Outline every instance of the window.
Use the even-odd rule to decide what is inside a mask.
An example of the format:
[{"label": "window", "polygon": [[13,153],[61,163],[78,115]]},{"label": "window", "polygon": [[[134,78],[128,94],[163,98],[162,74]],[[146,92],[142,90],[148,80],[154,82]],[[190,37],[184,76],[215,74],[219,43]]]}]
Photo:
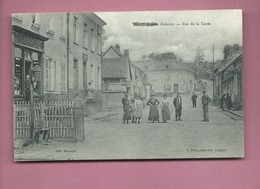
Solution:
[{"label": "window", "polygon": [[56,69],[56,62],[54,59],[53,64],[53,90],[56,91],[57,87],[57,82]]},{"label": "window", "polygon": [[57,88],[57,78],[56,65],[56,61],[51,58],[46,58],[45,73],[45,90],[56,90]]},{"label": "window", "polygon": [[94,53],[95,51],[95,34],[94,36],[95,31],[94,28],[91,28],[91,49]]},{"label": "window", "polygon": [[95,82],[94,77],[94,65],[91,65],[91,81],[89,82],[92,82],[92,86],[94,86],[94,80]]},{"label": "window", "polygon": [[32,27],[33,29],[37,29],[37,31],[40,27],[40,21],[39,14],[34,14],[36,13],[32,14]]},{"label": "window", "polygon": [[50,15],[49,19],[48,28],[48,32],[53,34],[54,28],[54,19],[52,15]]},{"label": "window", "polygon": [[171,85],[169,84],[165,84],[164,86],[164,90],[168,92],[171,91]]},{"label": "window", "polygon": [[88,86],[87,79],[87,63],[85,62],[83,62],[83,88],[86,88]]},{"label": "window", "polygon": [[97,35],[97,54],[101,54],[101,28],[102,27],[98,26]]},{"label": "window", "polygon": [[102,68],[98,67],[98,89],[102,88],[101,87],[101,69]]},{"label": "window", "polygon": [[74,89],[76,90],[80,89],[78,87],[79,76],[78,71],[78,59],[74,59],[74,66],[73,67],[74,71],[73,78],[74,78],[73,85]]},{"label": "window", "polygon": [[170,74],[168,73],[166,73],[166,80],[170,80]]},{"label": "window", "polygon": [[46,60],[45,71],[45,88],[46,90],[50,90],[52,89],[51,80],[52,76],[51,78],[51,64],[52,60],[51,58],[47,58]]},{"label": "window", "polygon": [[76,17],[74,17],[74,24],[73,28],[74,26],[73,33],[74,31],[73,36],[74,34],[73,38],[74,42],[78,44],[79,42],[79,30],[78,26],[79,28],[78,23],[78,18]]},{"label": "window", "polygon": [[84,45],[83,46],[87,48],[88,46],[88,26],[85,22],[84,25]]},{"label": "window", "polygon": [[169,68],[169,65],[166,65],[166,68]]},{"label": "window", "polygon": [[65,38],[66,34],[65,31],[66,33],[66,13],[61,13],[60,16],[60,33],[61,37]]},{"label": "window", "polygon": [[66,89],[65,86],[66,82],[65,84],[65,63],[61,63],[60,66],[61,64],[61,90],[65,90]]},{"label": "window", "polygon": [[19,48],[15,47],[14,54],[14,59],[15,57],[14,64],[15,64],[14,67],[14,95],[21,95],[23,91],[22,90],[22,75],[23,77],[22,72],[22,50]]}]

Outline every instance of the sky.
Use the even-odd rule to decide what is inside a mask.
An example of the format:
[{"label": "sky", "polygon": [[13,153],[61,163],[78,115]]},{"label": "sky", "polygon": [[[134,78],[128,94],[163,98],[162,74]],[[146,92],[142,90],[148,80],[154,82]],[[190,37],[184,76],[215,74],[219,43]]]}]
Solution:
[{"label": "sky", "polygon": [[[128,49],[132,61],[142,60],[143,55],[147,56],[152,53],[157,53],[173,52],[178,58],[183,60],[183,62],[193,62],[199,48],[205,56],[205,60],[212,62],[213,60],[213,43],[214,45],[214,61],[223,59],[223,50],[224,46],[230,44],[230,45],[237,44],[242,45],[242,11],[238,10],[209,10],[207,11],[160,11],[138,12],[95,12],[107,24],[103,27],[107,38],[104,42],[103,51],[105,51],[112,45],[119,44],[121,51]],[[133,22],[144,23],[157,23],[157,26],[133,26]]]}]

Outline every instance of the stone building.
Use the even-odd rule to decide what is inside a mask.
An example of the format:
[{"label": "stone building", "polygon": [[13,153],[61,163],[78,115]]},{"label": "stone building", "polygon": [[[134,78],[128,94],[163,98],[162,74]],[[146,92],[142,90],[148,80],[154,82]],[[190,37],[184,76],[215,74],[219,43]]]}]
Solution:
[{"label": "stone building", "polygon": [[138,61],[134,62],[134,65],[138,66],[147,75],[147,79],[153,86],[153,92],[157,96],[162,96],[163,94],[167,94],[171,96],[175,93],[179,92],[184,94],[188,94],[194,91],[194,70],[187,64],[186,64],[174,59],[166,59],[161,61],[157,60],[150,60]]},{"label": "stone building", "polygon": [[121,107],[122,103],[121,101],[125,93],[129,94],[129,99],[133,99],[137,94],[142,98],[147,98],[150,94],[152,85],[147,81],[147,77],[145,73],[139,68],[131,63],[129,55],[129,50],[124,50],[124,53],[121,53],[120,49],[120,45],[117,44],[115,47],[112,46],[107,49],[103,56],[102,63],[102,76],[103,96],[104,106],[107,108]]},{"label": "stone building", "polygon": [[214,95],[216,99],[216,102],[219,104],[222,95],[227,93],[231,96],[232,104],[234,110],[239,110],[243,109],[243,105],[244,99],[243,90],[244,86],[243,85],[243,60],[242,47],[237,45],[233,45],[233,49],[232,51],[227,58],[221,61],[217,62],[214,72],[215,72],[214,85]]},{"label": "stone building", "polygon": [[[107,24],[94,13],[51,13],[49,14],[14,14],[12,18],[13,34],[13,52],[14,100],[24,100],[26,88],[25,84],[27,75],[31,76],[31,80],[35,80],[33,83],[34,99],[63,99],[74,98],[75,94],[79,94],[81,98],[87,101],[89,82],[91,86],[92,99],[89,107],[93,106],[93,110],[102,108],[101,75],[101,56],[102,52],[101,45],[102,26]],[[38,71],[33,76],[31,70],[35,70],[36,67]]]}]

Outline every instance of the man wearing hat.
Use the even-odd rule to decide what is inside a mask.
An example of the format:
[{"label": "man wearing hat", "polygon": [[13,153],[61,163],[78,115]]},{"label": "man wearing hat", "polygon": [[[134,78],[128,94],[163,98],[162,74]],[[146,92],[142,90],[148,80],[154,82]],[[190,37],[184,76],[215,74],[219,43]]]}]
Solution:
[{"label": "man wearing hat", "polygon": [[182,99],[179,92],[178,92],[176,97],[174,99],[173,103],[175,107],[175,113],[176,121],[182,121],[181,117],[182,113]]},{"label": "man wearing hat", "polygon": [[205,89],[203,92],[202,100],[203,114],[203,120],[201,121],[209,122],[208,110],[209,108],[209,103],[211,100],[209,96],[207,95]]}]

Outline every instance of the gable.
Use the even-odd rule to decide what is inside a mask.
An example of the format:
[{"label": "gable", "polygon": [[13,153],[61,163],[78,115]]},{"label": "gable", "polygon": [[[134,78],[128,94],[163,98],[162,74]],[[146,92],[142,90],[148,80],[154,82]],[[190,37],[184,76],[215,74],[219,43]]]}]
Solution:
[{"label": "gable", "polygon": [[121,55],[113,48],[109,48],[107,52],[104,54],[103,58],[121,58]]}]

